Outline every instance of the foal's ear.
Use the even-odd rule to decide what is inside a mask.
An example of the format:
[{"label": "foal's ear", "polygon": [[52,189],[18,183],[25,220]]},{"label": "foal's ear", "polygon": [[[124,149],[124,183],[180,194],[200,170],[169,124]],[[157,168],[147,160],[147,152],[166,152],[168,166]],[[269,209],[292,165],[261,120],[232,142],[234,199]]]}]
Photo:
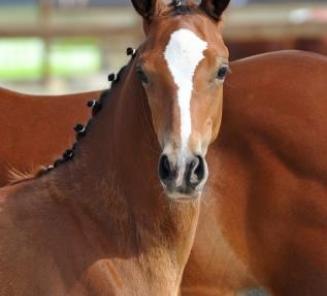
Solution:
[{"label": "foal's ear", "polygon": [[202,0],[200,4],[200,8],[203,10],[211,17],[215,20],[218,21],[220,20],[222,14],[227,7],[230,2],[230,0]]},{"label": "foal's ear", "polygon": [[144,20],[149,21],[154,17],[159,15],[162,9],[163,5],[162,1],[160,0],[131,0],[132,3],[136,11],[142,16]]}]

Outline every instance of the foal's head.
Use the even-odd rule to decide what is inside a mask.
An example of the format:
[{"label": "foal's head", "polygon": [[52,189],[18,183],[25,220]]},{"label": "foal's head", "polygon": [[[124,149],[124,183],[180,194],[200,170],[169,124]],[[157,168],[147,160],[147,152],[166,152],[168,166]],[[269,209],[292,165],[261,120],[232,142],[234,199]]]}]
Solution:
[{"label": "foal's head", "polygon": [[152,115],[153,125],[163,152],[159,161],[159,174],[160,180],[167,194],[172,198],[188,198],[198,196],[207,180],[208,172],[205,157],[209,144],[215,140],[219,131],[222,113],[223,82],[228,71],[228,51],[224,44],[221,34],[221,16],[230,0],[202,0],[201,4],[185,3],[179,0],[167,5],[160,0],[132,0],[134,6],[138,13],[142,15],[144,22],[144,29],[147,39],[138,51],[136,73],[145,90],[148,100]]}]

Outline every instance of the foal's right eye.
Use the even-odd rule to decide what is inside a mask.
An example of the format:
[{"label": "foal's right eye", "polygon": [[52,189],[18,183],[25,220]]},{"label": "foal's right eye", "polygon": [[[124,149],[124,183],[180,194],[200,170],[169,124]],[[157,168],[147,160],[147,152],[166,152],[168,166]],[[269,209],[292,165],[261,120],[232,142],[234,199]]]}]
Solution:
[{"label": "foal's right eye", "polygon": [[137,78],[144,84],[147,84],[149,81],[147,76],[143,70],[144,69],[138,68],[136,71]]}]

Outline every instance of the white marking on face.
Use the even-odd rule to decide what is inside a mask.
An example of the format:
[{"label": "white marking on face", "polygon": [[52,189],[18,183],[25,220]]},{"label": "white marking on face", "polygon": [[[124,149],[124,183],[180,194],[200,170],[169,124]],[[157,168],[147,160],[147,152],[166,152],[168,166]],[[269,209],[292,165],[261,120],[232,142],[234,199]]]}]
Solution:
[{"label": "white marking on face", "polygon": [[171,34],[170,39],[164,52],[164,56],[173,79],[177,87],[177,97],[180,114],[180,133],[182,155],[187,151],[188,144],[192,129],[190,106],[193,88],[193,77],[198,65],[204,57],[203,53],[206,48],[207,50],[207,42],[198,37],[195,33],[187,29],[179,29]]}]

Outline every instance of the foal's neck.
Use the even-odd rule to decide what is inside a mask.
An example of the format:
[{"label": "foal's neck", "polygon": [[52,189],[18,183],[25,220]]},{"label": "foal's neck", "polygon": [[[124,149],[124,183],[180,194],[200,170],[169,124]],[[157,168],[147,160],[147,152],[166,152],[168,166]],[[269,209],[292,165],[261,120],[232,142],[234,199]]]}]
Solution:
[{"label": "foal's neck", "polygon": [[87,213],[100,224],[110,239],[112,233],[119,233],[111,244],[116,244],[120,248],[126,248],[127,253],[137,250],[137,254],[144,256],[146,262],[152,257],[159,261],[164,257],[169,258],[170,264],[174,265],[180,275],[186,263],[193,241],[199,210],[199,202],[195,201],[184,203],[170,201],[163,193],[157,174],[157,163],[160,153],[157,139],[152,127],[151,115],[142,86],[136,81],[133,71],[134,65],[130,65],[123,75],[122,80],[112,87],[110,97],[105,99],[105,103],[102,110],[96,117],[92,123],[86,136],[79,145],[75,160],[57,173],[67,183],[67,175],[69,181],[68,200],[85,208]]}]

